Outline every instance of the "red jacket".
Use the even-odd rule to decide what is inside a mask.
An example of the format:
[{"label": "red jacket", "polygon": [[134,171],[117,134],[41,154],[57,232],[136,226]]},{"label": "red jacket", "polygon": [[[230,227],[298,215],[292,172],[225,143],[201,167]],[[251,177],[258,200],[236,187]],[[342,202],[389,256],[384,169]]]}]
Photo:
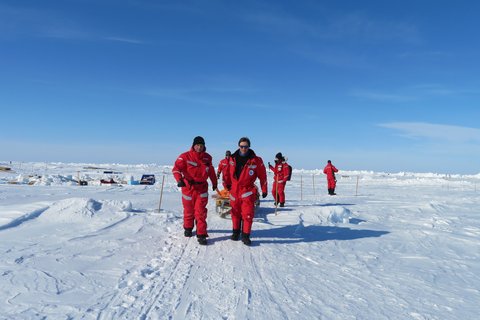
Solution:
[{"label": "red jacket", "polygon": [[277,162],[274,167],[270,165],[268,168],[274,172],[274,181],[278,182],[279,183],[286,183],[287,179],[289,175],[289,169],[288,164],[284,161],[280,162]]},{"label": "red jacket", "polygon": [[217,185],[217,179],[214,168],[212,164],[212,158],[207,152],[196,152],[192,147],[189,151],[181,154],[177,159],[172,170],[174,177],[177,182],[183,179],[187,187],[194,186],[208,185],[206,180],[210,177],[212,184],[216,189]]},{"label": "red jacket", "polygon": [[255,186],[254,184],[257,178],[260,180],[260,187],[263,193],[268,193],[266,170],[262,158],[258,157],[252,149],[249,149],[245,165],[240,172],[238,178],[235,174],[237,162],[237,157],[240,157],[238,149],[231,157],[228,168],[228,174],[223,177],[227,185],[231,186],[231,193],[237,196],[240,196],[247,192],[255,192]]},{"label": "red jacket", "polygon": [[217,177],[220,177],[221,174],[223,174],[224,180],[226,175],[227,175],[229,162],[230,161],[230,157],[229,157],[221,160],[218,166],[217,173]]},{"label": "red jacket", "polygon": [[335,176],[334,173],[337,172],[338,172],[338,170],[335,166],[330,163],[326,165],[323,171],[327,176],[327,179],[330,180],[335,180]]}]

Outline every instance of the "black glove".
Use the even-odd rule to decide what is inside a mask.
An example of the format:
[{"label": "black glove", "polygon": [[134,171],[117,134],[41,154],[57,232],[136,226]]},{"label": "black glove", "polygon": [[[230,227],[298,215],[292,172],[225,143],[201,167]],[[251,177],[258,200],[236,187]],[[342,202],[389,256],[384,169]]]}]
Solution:
[{"label": "black glove", "polygon": [[262,193],[262,198],[266,198],[268,194],[269,193],[266,192]]},{"label": "black glove", "polygon": [[231,185],[227,185],[226,188],[229,192],[231,189]]},{"label": "black glove", "polygon": [[271,164],[272,163],[268,162],[268,165],[271,166]]},{"label": "black glove", "polygon": [[214,191],[217,189],[217,185],[213,185],[212,188],[213,192]]},{"label": "black glove", "polygon": [[186,185],[184,181],[182,180],[181,180],[177,183],[177,187],[185,187]]}]

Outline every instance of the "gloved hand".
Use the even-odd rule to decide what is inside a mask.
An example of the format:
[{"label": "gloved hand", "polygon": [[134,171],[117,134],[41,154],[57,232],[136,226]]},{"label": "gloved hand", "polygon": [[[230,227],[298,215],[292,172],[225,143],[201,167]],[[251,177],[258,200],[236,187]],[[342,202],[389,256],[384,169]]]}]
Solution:
[{"label": "gloved hand", "polygon": [[185,187],[186,185],[184,181],[183,180],[180,180],[179,182],[178,180],[177,187]]},{"label": "gloved hand", "polygon": [[217,189],[217,185],[213,185],[212,188],[213,192],[214,191]]},{"label": "gloved hand", "polygon": [[217,175],[217,180],[220,179],[220,175]]},{"label": "gloved hand", "polygon": [[226,188],[229,192],[231,189],[231,185],[227,185]]},{"label": "gloved hand", "polygon": [[268,165],[271,166],[271,164],[272,163],[268,162]]},{"label": "gloved hand", "polygon": [[263,194],[262,192],[262,198],[266,198],[268,194],[269,193],[264,192]]}]

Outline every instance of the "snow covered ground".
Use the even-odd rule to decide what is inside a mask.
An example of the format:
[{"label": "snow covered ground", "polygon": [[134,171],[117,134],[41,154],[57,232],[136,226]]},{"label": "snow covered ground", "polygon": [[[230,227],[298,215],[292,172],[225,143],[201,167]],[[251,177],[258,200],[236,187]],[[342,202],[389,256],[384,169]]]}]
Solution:
[{"label": "snow covered ground", "polygon": [[[103,164],[21,163],[4,163],[15,172],[0,171],[0,319],[476,319],[480,311],[480,175],[470,176],[433,174],[356,172],[341,171],[338,175],[337,196],[327,196],[325,176],[319,171],[294,170],[294,175],[286,190],[287,198],[286,207],[279,209],[276,216],[271,195],[260,203],[253,226],[251,247],[230,240],[231,222],[216,215],[213,199],[208,203],[209,246],[199,246],[195,238],[183,238],[181,199],[168,166]],[[116,181],[138,180],[143,173],[154,173],[158,179],[156,185],[99,185],[100,178],[112,178]],[[161,212],[157,212],[163,175],[165,178]],[[88,186],[77,186],[77,179],[88,181]]]}]

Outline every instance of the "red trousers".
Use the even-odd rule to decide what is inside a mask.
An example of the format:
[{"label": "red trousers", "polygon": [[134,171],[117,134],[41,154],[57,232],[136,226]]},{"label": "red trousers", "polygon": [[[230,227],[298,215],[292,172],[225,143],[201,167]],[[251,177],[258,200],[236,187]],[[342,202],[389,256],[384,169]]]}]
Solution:
[{"label": "red trousers", "polygon": [[336,185],[336,180],[333,178],[327,178],[328,189],[335,189]]},{"label": "red trousers", "polygon": [[[231,214],[233,229],[236,230],[240,230],[244,233],[250,234],[252,226],[254,216],[256,193],[251,191],[242,193],[238,193],[237,195],[230,194],[230,203],[232,207]],[[243,228],[241,223],[243,219]]]},{"label": "red trousers", "polygon": [[[278,183],[275,181],[274,180],[272,191],[273,198],[274,198],[276,203],[284,203],[285,201],[285,192],[284,192],[286,184],[285,182]],[[277,184],[278,186],[278,194],[277,191]]]},{"label": "red trousers", "polygon": [[197,235],[203,235],[207,236],[207,221],[206,223],[207,215],[208,191],[203,192],[196,190],[192,190],[188,189],[186,190],[182,190],[182,202],[184,210],[184,228],[189,229],[193,229],[196,221],[196,227]]}]

